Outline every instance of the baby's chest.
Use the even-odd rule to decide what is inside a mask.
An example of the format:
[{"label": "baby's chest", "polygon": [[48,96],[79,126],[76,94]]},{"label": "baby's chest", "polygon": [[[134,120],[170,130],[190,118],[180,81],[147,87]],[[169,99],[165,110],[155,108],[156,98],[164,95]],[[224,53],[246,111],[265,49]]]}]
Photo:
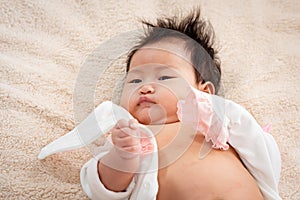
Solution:
[{"label": "baby's chest", "polygon": [[159,192],[157,198],[159,200],[168,200],[166,199],[179,200],[186,199],[193,200],[204,199],[202,200],[229,199],[227,197],[231,195],[235,187],[232,183],[239,182],[235,172],[237,169],[233,167],[233,163],[238,162],[233,156],[229,156],[229,158],[223,159],[224,156],[217,151],[213,151],[204,159],[199,159],[195,151],[188,151],[173,163],[166,167],[159,169],[158,175],[159,187]]},{"label": "baby's chest", "polygon": [[175,162],[166,167],[160,169],[158,174],[159,186],[159,192],[157,198],[159,200],[171,199],[174,200],[191,199],[189,200],[198,199],[216,199],[211,196],[214,192],[214,184],[213,176],[211,170],[211,166],[209,166],[204,162],[200,160],[194,155],[186,155],[186,154]]}]

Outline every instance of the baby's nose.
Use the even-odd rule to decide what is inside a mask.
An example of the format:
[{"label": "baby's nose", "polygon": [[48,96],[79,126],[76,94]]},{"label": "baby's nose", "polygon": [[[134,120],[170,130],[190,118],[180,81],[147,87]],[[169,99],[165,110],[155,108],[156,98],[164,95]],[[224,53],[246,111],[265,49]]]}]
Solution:
[{"label": "baby's nose", "polygon": [[155,89],[154,88],[151,84],[146,84],[140,87],[142,88],[139,89],[139,93],[142,94],[150,94],[154,93]]}]

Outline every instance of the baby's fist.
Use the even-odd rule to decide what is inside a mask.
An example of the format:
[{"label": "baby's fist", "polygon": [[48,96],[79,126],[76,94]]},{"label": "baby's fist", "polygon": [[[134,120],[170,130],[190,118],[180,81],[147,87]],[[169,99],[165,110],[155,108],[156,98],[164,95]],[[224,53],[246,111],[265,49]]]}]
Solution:
[{"label": "baby's fist", "polygon": [[141,145],[140,141],[139,132],[138,122],[134,119],[127,121],[123,119],[118,121],[116,125],[110,131],[112,135],[112,141],[115,147],[115,149],[121,158],[127,159],[131,159],[137,157],[141,152]]}]

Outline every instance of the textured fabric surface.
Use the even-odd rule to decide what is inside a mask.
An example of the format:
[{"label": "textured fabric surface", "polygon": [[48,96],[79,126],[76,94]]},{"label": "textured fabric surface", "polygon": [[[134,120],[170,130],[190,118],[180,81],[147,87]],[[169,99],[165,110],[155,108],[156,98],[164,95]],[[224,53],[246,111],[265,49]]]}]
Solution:
[{"label": "textured fabric surface", "polygon": [[[300,105],[299,92],[300,64],[300,2],[296,0],[262,0],[242,1],[238,0],[210,1],[199,0],[161,1],[157,0],[141,1],[136,0],[122,1],[26,1],[15,1],[3,0],[0,5],[0,50],[0,108],[1,112],[0,147],[0,199],[87,199],[80,186],[79,175],[80,168],[92,155],[89,148],[57,154],[40,161],[36,158],[42,147],[69,131],[89,113],[96,105],[105,100],[117,99],[119,81],[124,73],[124,61],[110,60],[110,67],[98,74],[92,70],[91,74],[97,79],[96,83],[79,81],[82,74],[86,75],[88,80],[90,74],[81,72],[87,62],[94,50],[104,46],[105,42],[125,32],[141,28],[137,18],[153,19],[162,15],[171,15],[179,11],[186,13],[189,9],[200,5],[204,14],[214,26],[220,50],[220,57],[222,61],[223,77],[222,91],[224,96],[246,107],[262,126],[272,122],[271,133],[278,143],[282,158],[282,174],[279,186],[280,195],[285,199],[300,199],[300,153],[298,145],[300,141],[299,129],[300,125],[299,109]],[[90,85],[92,93],[86,90],[82,85]],[[105,46],[101,55],[106,57],[105,52]],[[114,45],[108,44],[110,49],[114,49]]]}]

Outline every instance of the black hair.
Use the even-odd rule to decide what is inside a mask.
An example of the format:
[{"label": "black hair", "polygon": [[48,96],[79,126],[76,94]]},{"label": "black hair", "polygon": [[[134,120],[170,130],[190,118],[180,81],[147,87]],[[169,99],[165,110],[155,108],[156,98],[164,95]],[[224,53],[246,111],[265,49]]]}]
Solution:
[{"label": "black hair", "polygon": [[209,21],[202,19],[200,10],[198,7],[188,15],[180,19],[179,17],[175,16],[171,18],[166,17],[166,18],[157,19],[156,23],[152,23],[142,20],[142,23],[146,26],[145,33],[140,39],[139,43],[131,50],[127,57],[127,64],[126,71],[129,72],[130,63],[133,56],[139,49],[148,44],[152,44],[164,40],[172,38],[178,38],[184,40],[186,50],[190,53],[192,65],[194,66],[194,70],[197,83],[204,83],[208,81],[212,82],[215,88],[215,93],[217,94],[220,85],[221,75],[220,61],[218,57],[218,51],[213,47],[215,42],[215,34],[212,26]]}]

